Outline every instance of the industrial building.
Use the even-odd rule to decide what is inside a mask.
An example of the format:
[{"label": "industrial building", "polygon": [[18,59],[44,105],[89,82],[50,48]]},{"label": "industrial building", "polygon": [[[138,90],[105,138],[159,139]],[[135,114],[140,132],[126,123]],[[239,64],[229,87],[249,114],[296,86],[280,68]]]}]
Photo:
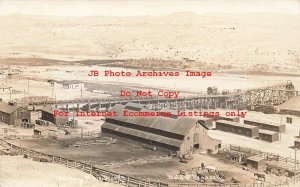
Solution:
[{"label": "industrial building", "polygon": [[29,111],[24,108],[19,106],[15,103],[10,102],[8,103],[0,101],[0,121],[5,123],[9,125],[19,126],[20,125],[23,123],[30,123],[31,121],[31,116]]},{"label": "industrial building", "polygon": [[70,80],[72,81],[62,81],[63,88],[68,89],[83,89],[84,87],[84,83],[80,81],[74,80]]},{"label": "industrial building", "polygon": [[55,117],[54,112],[55,111],[61,111],[58,109],[49,107],[45,107],[41,109],[40,110],[42,114],[41,117],[42,121],[43,120],[51,122],[56,125],[63,125],[67,124],[68,120],[68,116],[60,116],[56,115]]},{"label": "industrial building", "polygon": [[122,140],[149,146],[154,149],[158,149],[175,153],[179,155],[188,155],[193,153],[198,150],[215,151],[221,146],[221,141],[213,139],[207,135],[207,128],[199,123],[196,118],[186,117],[178,117],[177,115],[165,116],[125,116],[121,115],[123,110],[148,112],[152,110],[147,109],[142,105],[129,103],[125,105],[117,104],[109,111],[115,111],[120,115],[114,116],[108,116],[105,120],[105,122],[102,126],[102,135],[117,138]]},{"label": "industrial building", "polygon": [[234,122],[239,123],[240,119],[238,116],[216,116],[212,118],[214,119],[214,121],[220,120],[224,120]]},{"label": "industrial building", "polygon": [[270,142],[275,142],[280,140],[279,133],[277,132],[265,130],[259,129],[259,139],[262,140]]},{"label": "industrial building", "polygon": [[285,133],[285,129],[286,129],[284,124],[281,124],[268,121],[263,121],[258,119],[248,118],[244,120],[244,124],[246,124],[256,126],[260,128],[261,129],[272,131],[278,132],[281,133]]},{"label": "industrial building", "polygon": [[219,120],[217,121],[216,122],[216,129],[219,130],[227,132],[231,132],[232,133],[241,135],[253,138],[258,138],[259,136],[259,128],[255,126],[249,125],[241,124],[234,122],[223,120]]},{"label": "industrial building", "polygon": [[254,169],[259,172],[261,172],[265,170],[266,166],[266,160],[264,158],[257,156],[252,156],[246,159],[247,167],[253,169]]}]

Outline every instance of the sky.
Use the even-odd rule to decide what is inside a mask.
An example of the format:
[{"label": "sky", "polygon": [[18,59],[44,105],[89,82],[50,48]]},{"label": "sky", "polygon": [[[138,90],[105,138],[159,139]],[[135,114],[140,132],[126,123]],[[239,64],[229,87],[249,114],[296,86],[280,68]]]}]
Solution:
[{"label": "sky", "polygon": [[43,15],[66,16],[143,16],[147,15],[156,16],[165,15],[180,12],[191,11],[199,14],[210,13],[254,13],[258,12],[269,13],[283,13],[300,15],[300,0],[171,0],[109,0],[111,1],[105,0],[0,0],[0,15],[16,14],[33,15]]}]

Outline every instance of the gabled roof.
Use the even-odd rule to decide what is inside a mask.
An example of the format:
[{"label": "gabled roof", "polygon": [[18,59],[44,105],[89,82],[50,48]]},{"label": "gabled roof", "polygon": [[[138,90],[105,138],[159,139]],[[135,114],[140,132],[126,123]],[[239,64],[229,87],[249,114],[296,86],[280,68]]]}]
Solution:
[{"label": "gabled roof", "polygon": [[158,142],[162,143],[176,147],[180,147],[181,143],[182,145],[182,140],[179,140],[151,133],[145,132],[140,130],[119,126],[105,122],[102,126],[102,128],[103,128],[119,132],[129,135],[141,138]]},{"label": "gabled roof", "polygon": [[10,114],[16,111],[19,107],[20,106],[15,105],[11,105],[5,102],[0,101],[0,111],[5,113]]},{"label": "gabled roof", "polygon": [[[111,111],[115,111],[119,114],[116,116],[110,116],[106,118],[108,118],[120,121],[124,121],[123,122],[137,125],[142,126],[159,130],[176,134],[185,136],[191,128],[195,125],[198,120],[195,118],[185,117],[181,117],[175,118],[163,116],[124,116],[123,114],[123,110],[127,110],[131,112],[138,112],[134,110],[125,109],[128,104],[126,105],[116,104],[115,106],[111,108]],[[156,111],[149,110],[144,108],[140,110],[143,111],[147,112],[146,111],[154,112]],[[133,104],[129,104],[130,107]]]}]

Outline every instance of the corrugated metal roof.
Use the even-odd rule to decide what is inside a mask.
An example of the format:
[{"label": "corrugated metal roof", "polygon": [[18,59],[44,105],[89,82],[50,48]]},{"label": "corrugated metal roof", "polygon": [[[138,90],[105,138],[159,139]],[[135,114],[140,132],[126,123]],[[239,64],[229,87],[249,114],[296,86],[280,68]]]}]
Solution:
[{"label": "corrugated metal roof", "polygon": [[137,137],[162,143],[169,145],[175,146],[176,147],[180,147],[180,146],[183,142],[183,141],[158,135],[156,134],[149,133],[142,131],[130,128],[128,128],[120,126],[105,122],[102,126],[102,128],[108,129],[130,135]]},{"label": "corrugated metal roof", "polygon": [[0,111],[5,113],[10,114],[17,110],[19,107],[16,105],[13,106],[8,104],[9,103],[7,103],[0,101]]},{"label": "corrugated metal roof", "polygon": [[[197,118],[183,117],[179,117],[175,119],[170,117],[160,116],[124,116],[123,113],[124,108],[125,109],[126,105],[116,104],[115,106],[111,108],[111,112],[115,110],[118,114],[117,116],[111,116],[107,118],[109,118],[124,122],[133,124],[152,128],[181,135],[186,135],[191,127],[197,122]],[[151,110],[144,109],[140,111],[144,111],[157,112]],[[130,112],[137,112],[135,111],[127,110]]]}]

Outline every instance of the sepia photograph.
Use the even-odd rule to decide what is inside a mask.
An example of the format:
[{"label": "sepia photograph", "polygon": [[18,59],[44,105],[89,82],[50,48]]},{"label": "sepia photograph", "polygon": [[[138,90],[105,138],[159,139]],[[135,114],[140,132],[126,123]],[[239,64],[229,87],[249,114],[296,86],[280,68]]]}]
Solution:
[{"label": "sepia photograph", "polygon": [[300,187],[300,0],[0,0],[0,187]]}]

